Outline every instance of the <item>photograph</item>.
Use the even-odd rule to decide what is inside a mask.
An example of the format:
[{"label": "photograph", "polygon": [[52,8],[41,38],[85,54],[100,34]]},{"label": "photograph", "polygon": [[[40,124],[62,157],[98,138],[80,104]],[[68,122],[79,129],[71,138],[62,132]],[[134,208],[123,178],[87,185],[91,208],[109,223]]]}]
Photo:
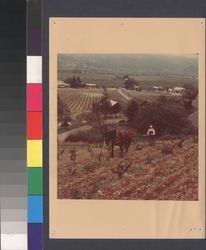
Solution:
[{"label": "photograph", "polygon": [[205,20],[200,18],[60,18],[52,17],[50,21],[49,34],[49,232],[51,238],[79,239],[83,238],[110,239],[172,239],[205,238],[205,119]]},{"label": "photograph", "polygon": [[161,200],[194,201],[198,199],[198,53],[194,54],[135,53],[131,54],[117,53],[86,53],[82,54],[70,53],[58,53],[57,58],[57,118],[57,199],[64,199],[145,200]]}]

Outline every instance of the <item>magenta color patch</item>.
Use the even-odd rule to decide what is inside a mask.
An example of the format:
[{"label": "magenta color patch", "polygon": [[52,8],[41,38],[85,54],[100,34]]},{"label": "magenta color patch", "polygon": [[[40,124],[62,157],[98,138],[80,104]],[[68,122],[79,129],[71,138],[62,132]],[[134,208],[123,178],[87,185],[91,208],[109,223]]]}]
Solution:
[{"label": "magenta color patch", "polygon": [[27,84],[27,111],[42,111],[42,84]]}]

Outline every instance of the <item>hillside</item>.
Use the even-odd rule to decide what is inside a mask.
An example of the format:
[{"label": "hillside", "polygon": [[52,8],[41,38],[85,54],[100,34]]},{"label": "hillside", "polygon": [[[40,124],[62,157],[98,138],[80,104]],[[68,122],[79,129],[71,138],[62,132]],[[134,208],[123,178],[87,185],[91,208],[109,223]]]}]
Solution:
[{"label": "hillside", "polygon": [[197,75],[198,71],[198,63],[197,56],[186,55],[176,56],[178,55],[144,54],[58,54],[58,71],[67,71],[78,70],[83,71],[88,73],[92,72],[107,73],[113,73],[144,74],[148,75],[155,74],[164,74],[181,75],[185,75],[190,76]]},{"label": "hillside", "polygon": [[[150,146],[145,143],[142,150],[137,150],[137,145],[133,144],[130,148],[128,153],[122,158],[119,157],[119,148],[116,147],[114,158],[110,158],[106,149],[99,147],[95,147],[89,150],[86,145],[81,145],[77,152],[76,163],[70,159],[71,146],[78,148],[78,145],[73,144],[69,147],[65,144],[60,145],[59,149],[58,176],[58,198],[63,199],[124,199],[157,200],[198,200],[198,144],[193,141],[193,138],[187,138],[184,143],[182,148],[176,147],[173,154],[161,154],[162,144],[159,140],[154,146]],[[118,170],[127,166],[128,170],[121,174]],[[171,144],[171,141],[166,142]]]},{"label": "hillside", "polygon": [[143,89],[149,89],[153,86],[161,86],[168,87],[183,86],[186,84],[197,85],[198,81],[197,79],[198,69],[197,56],[186,55],[182,56],[151,54],[108,54],[58,54],[58,80],[63,81],[68,78],[73,78],[74,75],[79,76],[83,83],[91,83],[96,84],[99,86],[116,87],[120,87],[124,85],[123,75],[128,75],[136,80]]}]

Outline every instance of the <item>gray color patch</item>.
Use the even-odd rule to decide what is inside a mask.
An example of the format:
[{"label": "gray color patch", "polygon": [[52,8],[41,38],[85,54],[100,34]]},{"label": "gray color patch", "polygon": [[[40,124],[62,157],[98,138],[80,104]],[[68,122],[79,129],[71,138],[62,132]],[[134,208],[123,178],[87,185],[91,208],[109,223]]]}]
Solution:
[{"label": "gray color patch", "polygon": [[19,123],[15,122],[17,123],[0,123],[0,136],[2,136],[3,134],[3,136],[7,135],[11,136],[12,135],[23,135],[21,136],[25,137],[25,132],[26,124],[24,123]]},{"label": "gray color patch", "polygon": [[23,160],[25,158],[26,152],[25,148],[0,148],[0,159],[5,160],[9,159],[18,160]]},{"label": "gray color patch", "polygon": [[5,222],[1,222],[1,234],[22,234],[27,233],[27,224],[26,220],[25,222],[12,221],[14,222],[7,221],[3,221]]},{"label": "gray color patch", "polygon": [[0,111],[0,122],[2,123],[6,122],[7,123],[13,122],[16,123],[21,122],[25,120],[25,111]]},{"label": "gray color patch", "polygon": [[27,182],[27,177],[26,173],[1,173],[0,176],[0,185],[10,185],[8,184],[15,185],[19,185],[26,184]]},{"label": "gray color patch", "polygon": [[26,172],[26,160],[0,160],[0,173],[22,173]]},{"label": "gray color patch", "polygon": [[25,185],[0,185],[0,191],[1,197],[26,197],[27,195],[27,186]]},{"label": "gray color patch", "polygon": [[1,209],[1,221],[27,221],[27,210],[25,209]]},{"label": "gray color patch", "polygon": [[17,197],[19,198],[13,197],[1,197],[1,209],[27,209],[27,201],[26,197]]},{"label": "gray color patch", "polygon": [[25,137],[21,136],[1,136],[0,144],[0,148],[17,148],[26,147],[26,141]]}]

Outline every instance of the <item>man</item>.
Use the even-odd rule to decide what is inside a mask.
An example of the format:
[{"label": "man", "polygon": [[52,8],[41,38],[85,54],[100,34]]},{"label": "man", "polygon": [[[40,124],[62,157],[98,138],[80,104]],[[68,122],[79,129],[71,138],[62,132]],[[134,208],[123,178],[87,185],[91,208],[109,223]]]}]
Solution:
[{"label": "man", "polygon": [[153,125],[150,125],[148,129],[147,134],[149,137],[150,144],[151,146],[154,142],[154,137],[156,133],[154,128]]},{"label": "man", "polygon": [[147,135],[155,135],[155,130],[153,126],[154,125],[150,125],[147,132]]}]

